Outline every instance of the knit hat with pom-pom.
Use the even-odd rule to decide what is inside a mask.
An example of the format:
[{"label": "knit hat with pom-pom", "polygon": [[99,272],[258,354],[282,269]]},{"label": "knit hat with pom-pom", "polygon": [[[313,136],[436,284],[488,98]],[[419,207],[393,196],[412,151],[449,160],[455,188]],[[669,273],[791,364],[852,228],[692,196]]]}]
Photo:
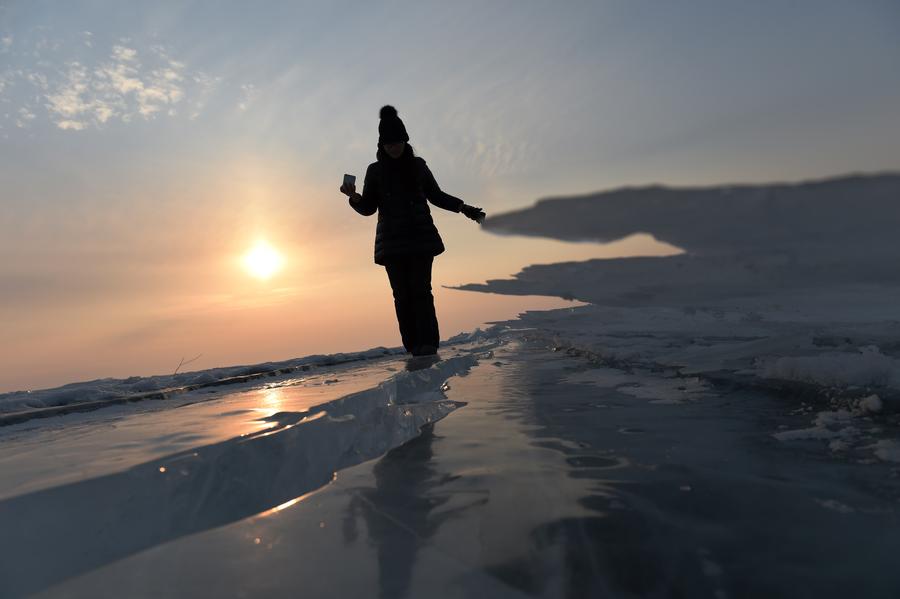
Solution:
[{"label": "knit hat with pom-pom", "polygon": [[379,145],[386,143],[395,143],[401,141],[409,141],[409,137],[403,122],[398,116],[397,111],[392,105],[385,105],[380,110],[379,114],[380,120],[378,129],[379,133]]}]

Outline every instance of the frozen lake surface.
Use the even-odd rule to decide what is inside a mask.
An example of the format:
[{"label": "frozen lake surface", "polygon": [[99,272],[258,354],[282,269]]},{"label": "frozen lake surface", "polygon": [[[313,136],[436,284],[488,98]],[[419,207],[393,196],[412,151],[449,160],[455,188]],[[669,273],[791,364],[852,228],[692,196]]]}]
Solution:
[{"label": "frozen lake surface", "polygon": [[[860,464],[835,457],[822,445],[788,446],[771,437],[781,424],[799,420],[781,398],[742,390],[727,392],[661,372],[623,373],[571,352],[555,351],[530,331],[506,331],[495,348],[479,352],[476,366],[446,378],[445,400],[467,404],[426,428],[424,434],[376,459],[343,469],[320,489],[285,502],[275,495],[244,517],[223,520],[195,534],[165,538],[182,517],[205,518],[172,496],[154,507],[173,518],[161,523],[160,540],[137,552],[112,553],[86,567],[65,572],[65,580],[34,580],[64,562],[103,552],[111,535],[83,520],[62,532],[52,528],[38,536],[6,537],[3,563],[17,566],[3,575],[46,597],[270,596],[507,597],[687,596],[692,597],[893,597],[900,588],[900,576],[892,566],[900,546],[897,500],[900,481],[891,463]],[[233,466],[232,477],[249,476],[276,456],[256,454]],[[136,495],[166,484],[164,478],[146,478],[131,469],[132,487]],[[55,501],[55,510],[70,516],[96,509]],[[218,500],[202,507],[213,512],[233,502],[223,490]],[[116,525],[129,534],[141,529],[141,522],[118,519]],[[98,497],[104,509],[129,514],[128,503],[108,504]],[[15,502],[0,503],[6,531]]]}]

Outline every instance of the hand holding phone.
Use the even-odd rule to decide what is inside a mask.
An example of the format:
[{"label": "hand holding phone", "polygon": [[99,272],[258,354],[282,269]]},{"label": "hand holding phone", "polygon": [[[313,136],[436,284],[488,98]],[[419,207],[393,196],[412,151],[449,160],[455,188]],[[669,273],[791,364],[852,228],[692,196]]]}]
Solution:
[{"label": "hand holding phone", "polygon": [[355,182],[356,176],[348,174],[344,174],[343,183],[340,189],[341,192],[348,196],[352,197],[355,192]]}]

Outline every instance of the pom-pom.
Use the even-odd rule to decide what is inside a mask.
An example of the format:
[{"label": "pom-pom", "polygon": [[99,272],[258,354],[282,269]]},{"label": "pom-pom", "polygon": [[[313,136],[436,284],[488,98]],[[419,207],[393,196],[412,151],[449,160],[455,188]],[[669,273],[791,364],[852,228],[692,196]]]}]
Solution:
[{"label": "pom-pom", "polygon": [[385,105],[380,109],[379,116],[380,119],[391,118],[397,117],[397,109],[390,105]]}]

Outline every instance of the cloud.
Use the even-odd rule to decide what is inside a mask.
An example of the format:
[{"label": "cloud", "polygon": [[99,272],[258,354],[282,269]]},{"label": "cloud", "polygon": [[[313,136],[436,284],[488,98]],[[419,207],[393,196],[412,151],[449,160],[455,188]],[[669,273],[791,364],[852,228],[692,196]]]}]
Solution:
[{"label": "cloud", "polygon": [[17,127],[22,128],[26,128],[30,122],[36,118],[36,115],[27,108],[23,107],[18,110],[18,117],[16,121]]},{"label": "cloud", "polygon": [[[7,92],[15,85],[23,88],[17,96],[21,99],[13,115],[18,127],[25,127],[42,113],[59,129],[73,131],[102,127],[114,121],[129,122],[135,119],[151,120],[159,115],[172,116],[178,114],[177,105],[185,103],[191,118],[196,118],[206,100],[206,91],[216,80],[198,71],[191,71],[185,62],[172,58],[164,47],[157,45],[141,50],[128,40],[124,39],[112,45],[106,56],[99,59],[64,60],[61,65],[45,58],[34,62],[28,67],[0,73],[0,101],[10,102]],[[77,36],[79,41],[90,47],[94,46],[92,33],[85,31]],[[40,39],[39,47],[43,48],[54,45]]]},{"label": "cloud", "polygon": [[53,93],[46,95],[48,109],[59,128],[82,130],[74,123],[101,125],[116,117],[126,122],[138,115],[146,119],[181,101],[185,95],[180,83],[184,80],[183,64],[170,60],[160,67],[149,69],[143,67],[134,48],[116,45],[113,49],[109,60],[90,70],[76,62],[69,64],[68,75]]},{"label": "cloud", "polygon": [[12,46],[13,42],[13,37],[10,35],[0,38],[0,53],[7,53]]},{"label": "cloud", "polygon": [[198,72],[189,75],[190,80],[189,85],[193,86],[194,92],[188,99],[186,103],[189,108],[188,118],[193,121],[200,116],[213,93],[222,80],[222,77],[215,77]]},{"label": "cloud", "polygon": [[238,103],[238,108],[241,112],[246,111],[253,102],[259,95],[259,90],[252,84],[244,84],[240,86],[241,92],[241,97]]},{"label": "cloud", "polygon": [[82,122],[69,120],[63,120],[56,123],[59,128],[65,130],[74,130],[79,131],[85,129],[86,125]]},{"label": "cloud", "polygon": [[114,45],[112,53],[114,59],[121,62],[136,62],[137,50],[118,45]]},{"label": "cloud", "polygon": [[25,73],[24,76],[27,81],[39,89],[45,91],[48,89],[49,85],[47,77],[43,73],[31,72],[29,73]]}]

